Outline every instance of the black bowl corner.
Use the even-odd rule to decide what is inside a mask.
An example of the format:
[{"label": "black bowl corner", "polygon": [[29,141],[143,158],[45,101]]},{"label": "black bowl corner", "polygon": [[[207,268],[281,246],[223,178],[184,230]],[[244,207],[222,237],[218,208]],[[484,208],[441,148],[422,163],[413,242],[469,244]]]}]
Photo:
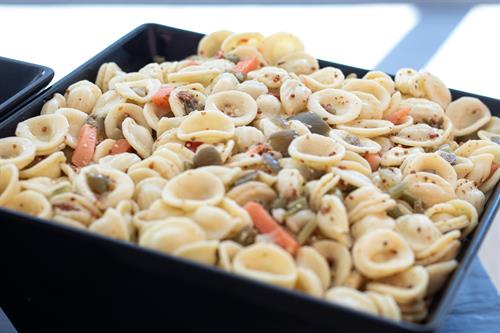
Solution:
[{"label": "black bowl corner", "polygon": [[54,76],[54,72],[51,68],[44,66],[7,58],[0,57],[0,84],[3,88],[0,91],[0,119],[3,119],[17,107],[25,102],[42,89],[49,84]]}]

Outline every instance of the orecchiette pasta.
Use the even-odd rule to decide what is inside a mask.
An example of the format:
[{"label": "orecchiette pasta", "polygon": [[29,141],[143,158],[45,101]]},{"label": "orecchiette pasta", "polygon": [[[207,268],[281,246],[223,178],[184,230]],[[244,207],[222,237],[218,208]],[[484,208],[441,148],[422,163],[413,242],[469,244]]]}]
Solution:
[{"label": "orecchiette pasta", "polygon": [[382,72],[345,73],[337,67],[320,67],[318,60],[306,52],[300,38],[282,31],[268,36],[255,32],[235,33],[223,29],[201,38],[196,54],[183,60],[147,63],[135,72],[124,72],[116,62],[102,63],[94,83],[85,80],[72,83],[63,94],[56,93],[42,105],[40,115],[18,122],[15,136],[0,138],[0,206],[145,247],[247,277],[291,289],[341,305],[394,320],[424,321],[433,298],[457,266],[460,246],[474,231],[485,203],[500,178],[500,118],[493,116],[485,103],[476,97],[462,97],[452,101],[450,91],[439,78],[425,70],[400,69],[394,78]]}]

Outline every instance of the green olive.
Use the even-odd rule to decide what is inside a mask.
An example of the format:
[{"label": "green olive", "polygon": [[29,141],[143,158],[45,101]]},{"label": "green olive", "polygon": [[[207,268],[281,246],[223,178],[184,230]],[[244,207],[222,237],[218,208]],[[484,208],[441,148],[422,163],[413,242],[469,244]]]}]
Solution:
[{"label": "green olive", "polygon": [[206,146],[198,149],[194,157],[193,161],[194,167],[199,167],[213,165],[222,165],[223,163],[221,156],[218,150],[212,146]]},{"label": "green olive", "polygon": [[253,227],[249,226],[246,226],[243,228],[234,236],[230,239],[244,246],[246,246],[250,245],[254,243],[257,235],[258,235],[258,233]]},{"label": "green olive", "polygon": [[90,188],[94,193],[98,194],[102,194],[111,190],[112,185],[112,181],[106,176],[100,174],[94,173],[95,174],[91,174],[87,175],[87,182]]},{"label": "green olive", "polygon": [[273,150],[277,151],[281,153],[285,156],[288,154],[288,148],[293,139],[297,136],[295,132],[291,130],[282,130],[284,131],[279,131],[272,134],[269,138],[270,143],[273,149]]},{"label": "green olive", "polygon": [[322,119],[317,114],[310,112],[303,112],[301,113],[289,118],[289,120],[298,120],[305,124],[309,129],[313,133],[323,135],[327,135],[330,130],[330,126]]}]

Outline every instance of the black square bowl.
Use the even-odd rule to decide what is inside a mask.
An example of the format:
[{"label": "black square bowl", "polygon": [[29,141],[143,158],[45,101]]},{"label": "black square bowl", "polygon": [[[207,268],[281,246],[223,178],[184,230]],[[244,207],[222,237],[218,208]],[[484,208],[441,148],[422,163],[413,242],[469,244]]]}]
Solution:
[{"label": "black square bowl", "polygon": [[53,70],[47,67],[2,57],[0,57],[0,119],[4,118],[12,110],[24,102],[30,97],[50,83],[54,75]]},{"label": "black square bowl", "polygon": [[[70,332],[119,331],[150,332],[322,332],[434,332],[442,324],[451,308],[454,297],[493,219],[499,204],[500,187],[496,187],[476,229],[465,242],[459,256],[459,266],[431,306],[429,318],[423,325],[390,321],[329,303],[297,292],[268,285],[206,266],[105,237],[25,215],[17,212],[0,209],[0,304],[20,332]],[[57,92],[63,92],[70,84],[83,79],[94,81],[99,67],[103,62],[114,61],[127,71],[136,71],[159,55],[169,60],[178,60],[195,53],[201,34],[153,24],[146,24],[132,31],[45,91],[0,124],[2,136],[13,135],[18,122],[38,114],[44,102]],[[367,70],[321,61],[322,66],[331,65],[339,68],[345,73],[365,74]],[[477,95],[498,115],[500,101]],[[452,90],[453,98],[475,95]]]}]

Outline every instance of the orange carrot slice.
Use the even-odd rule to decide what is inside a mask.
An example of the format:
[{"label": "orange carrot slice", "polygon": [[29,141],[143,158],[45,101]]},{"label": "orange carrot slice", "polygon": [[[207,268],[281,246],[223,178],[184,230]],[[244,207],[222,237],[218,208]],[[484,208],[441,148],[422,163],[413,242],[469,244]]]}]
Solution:
[{"label": "orange carrot slice", "polygon": [[411,110],[410,108],[405,108],[396,111],[387,116],[386,119],[396,125],[402,124],[407,116],[408,116]]},{"label": "orange carrot slice", "polygon": [[239,61],[234,68],[233,71],[238,72],[240,72],[244,74],[248,74],[251,71],[258,69],[260,65],[260,63],[256,56],[254,56],[248,59]]},{"label": "orange carrot slice", "polygon": [[72,156],[72,163],[78,167],[82,167],[88,165],[92,159],[95,149],[97,142],[97,131],[95,127],[88,124],[84,124],[80,130],[76,148],[75,149]]},{"label": "orange carrot slice", "polygon": [[256,202],[251,201],[245,204],[244,207],[247,211],[251,217],[254,225],[261,233],[265,234],[269,234],[276,244],[280,246],[292,254],[294,254],[300,246],[296,240],[276,222],[263,206]]},{"label": "orange carrot slice", "polygon": [[363,157],[367,160],[373,172],[379,169],[381,159],[380,155],[373,153],[365,153]]},{"label": "orange carrot slice", "polygon": [[126,139],[118,139],[120,140],[116,140],[115,144],[113,146],[110,151],[110,155],[114,155],[127,152],[131,149],[131,146]]},{"label": "orange carrot slice", "polygon": [[174,89],[175,87],[172,85],[168,85],[158,90],[154,96],[153,95],[152,102],[158,107],[163,108],[170,109],[169,98],[169,97],[171,93]]}]

